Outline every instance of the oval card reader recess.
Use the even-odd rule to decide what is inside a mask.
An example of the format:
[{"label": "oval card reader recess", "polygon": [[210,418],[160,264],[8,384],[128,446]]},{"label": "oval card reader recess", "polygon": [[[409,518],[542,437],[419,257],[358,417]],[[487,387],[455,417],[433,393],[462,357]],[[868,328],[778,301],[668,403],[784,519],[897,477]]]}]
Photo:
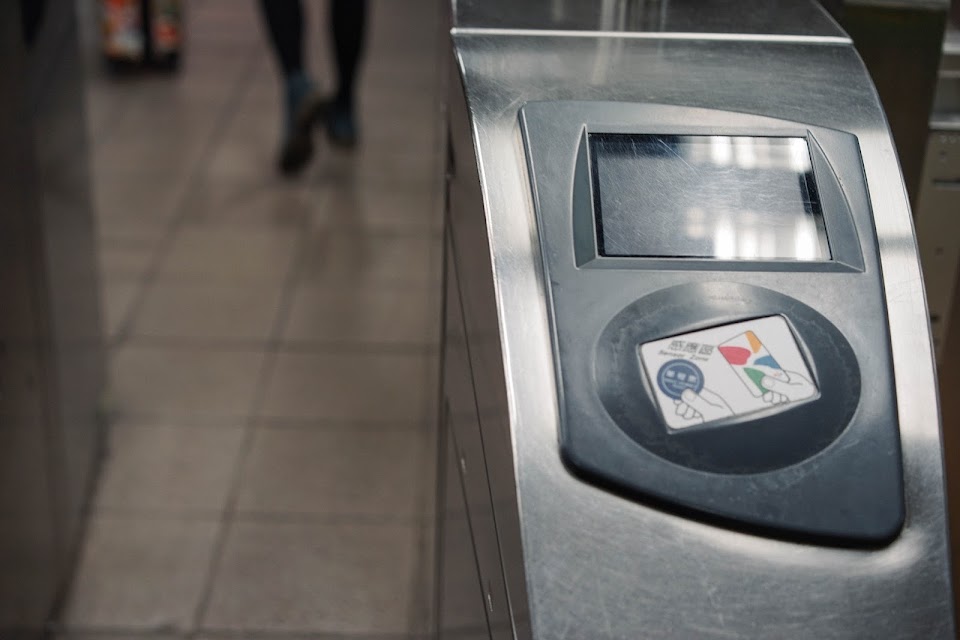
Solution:
[{"label": "oval card reader recess", "polygon": [[771,316],[675,336],[639,345],[638,353],[642,366],[651,381],[658,408],[669,430],[680,430],[772,409],[774,413],[788,410],[819,396],[819,390],[785,319],[780,316]]},{"label": "oval card reader recess", "polygon": [[763,535],[827,544],[871,546],[890,543],[901,531],[905,514],[896,389],[877,239],[858,139],[854,134],[817,125],[720,110],[645,103],[557,101],[528,103],[520,109],[551,319],[559,408],[559,451],[569,470],[586,480],[632,497],[645,506]]}]

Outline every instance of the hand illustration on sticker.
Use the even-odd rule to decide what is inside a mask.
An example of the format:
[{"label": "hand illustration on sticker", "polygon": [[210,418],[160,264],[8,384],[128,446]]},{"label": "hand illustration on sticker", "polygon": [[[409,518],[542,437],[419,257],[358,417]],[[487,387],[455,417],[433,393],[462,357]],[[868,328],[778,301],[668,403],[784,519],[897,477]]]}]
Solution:
[{"label": "hand illustration on sticker", "polygon": [[689,420],[697,420],[705,422],[733,416],[734,412],[722,397],[708,389],[703,388],[698,392],[688,389],[683,391],[679,400],[674,400],[676,407],[676,415]]},{"label": "hand illustration on sticker", "polygon": [[808,380],[799,373],[791,371],[784,371],[786,378],[774,378],[767,375],[760,380],[760,385],[763,390],[762,400],[771,404],[779,404],[807,399],[811,397],[816,393],[816,389],[812,382]]},{"label": "hand illustration on sticker", "polygon": [[752,395],[770,404],[779,404],[807,399],[816,393],[815,385],[798,372],[784,370],[753,331],[749,330],[719,345],[719,351]]},{"label": "hand illustration on sticker", "polygon": [[676,359],[663,364],[658,373],[657,382],[660,390],[675,402],[677,416],[687,420],[703,422],[731,416],[735,413],[723,398],[703,386],[704,382],[704,374],[696,364],[688,360]]}]

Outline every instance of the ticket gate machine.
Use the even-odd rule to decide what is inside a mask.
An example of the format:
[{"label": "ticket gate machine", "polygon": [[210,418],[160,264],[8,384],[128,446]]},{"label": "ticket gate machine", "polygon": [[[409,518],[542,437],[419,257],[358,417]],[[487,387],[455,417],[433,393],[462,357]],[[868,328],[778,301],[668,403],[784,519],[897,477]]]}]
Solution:
[{"label": "ticket gate machine", "polygon": [[440,504],[439,632],[441,638],[951,638],[954,633],[936,386],[929,328],[909,208],[890,133],[872,83],[848,37],[814,2],[529,3],[459,0],[451,12],[443,420],[444,483]]}]

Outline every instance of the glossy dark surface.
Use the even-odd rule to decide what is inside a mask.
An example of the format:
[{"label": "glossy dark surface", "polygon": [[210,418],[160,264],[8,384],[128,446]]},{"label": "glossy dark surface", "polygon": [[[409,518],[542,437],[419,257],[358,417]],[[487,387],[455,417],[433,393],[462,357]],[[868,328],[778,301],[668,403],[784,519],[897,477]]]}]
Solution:
[{"label": "glossy dark surface", "polygon": [[597,228],[600,256],[696,257],[740,260],[777,259],[806,261],[830,259],[807,143],[803,138],[590,134]]},{"label": "glossy dark surface", "polygon": [[888,4],[879,2],[851,3],[847,2],[839,16],[842,25],[850,35],[871,76],[884,108],[893,137],[911,206],[916,208],[919,191],[930,116],[937,84],[937,70],[940,62],[947,7],[945,2]]},{"label": "glossy dark surface", "polygon": [[97,405],[103,378],[99,325],[99,311],[81,78],[73,3],[7,3],[0,5],[0,111],[0,213],[0,637],[32,636],[40,631],[53,611],[68,577],[82,526],[82,514],[92,481],[99,440]]}]

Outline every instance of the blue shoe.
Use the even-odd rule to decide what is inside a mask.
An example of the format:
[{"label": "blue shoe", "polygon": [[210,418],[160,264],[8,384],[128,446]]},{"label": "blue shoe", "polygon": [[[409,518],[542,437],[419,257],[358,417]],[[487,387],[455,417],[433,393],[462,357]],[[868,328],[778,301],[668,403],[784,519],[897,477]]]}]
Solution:
[{"label": "blue shoe", "polygon": [[358,135],[356,122],[351,107],[332,103],[327,117],[327,131],[330,142],[336,146],[343,148],[352,148],[356,146]]},{"label": "blue shoe", "polygon": [[324,118],[327,108],[326,103],[305,75],[298,74],[288,79],[286,85],[286,118],[284,138],[281,147],[279,167],[282,174],[289,176],[295,175],[303,169],[312,157],[313,151],[312,131],[314,126]]}]

